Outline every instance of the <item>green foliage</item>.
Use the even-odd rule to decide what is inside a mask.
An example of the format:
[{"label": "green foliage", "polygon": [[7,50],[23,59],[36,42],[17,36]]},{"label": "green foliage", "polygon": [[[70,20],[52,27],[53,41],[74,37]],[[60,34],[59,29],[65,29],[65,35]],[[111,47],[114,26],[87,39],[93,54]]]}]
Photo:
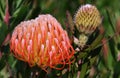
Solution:
[{"label": "green foliage", "polygon": [[1,31],[0,36],[0,46],[4,40],[6,36],[8,31],[6,30],[8,29],[6,24],[4,22],[0,21],[0,33]]},{"label": "green foliage", "polygon": [[[120,9],[119,0],[113,0],[115,1],[109,0],[0,0],[0,54],[0,78],[51,78],[120,78],[120,71],[119,67],[120,65],[120,61],[118,55],[120,52],[120,39],[119,35],[117,35],[120,31],[118,33],[116,27],[117,26],[116,22],[120,16]],[[57,70],[48,68],[49,73],[48,71],[47,73],[43,70],[37,66],[33,67],[29,67],[27,63],[18,60],[11,54],[9,46],[9,43],[5,45],[3,43],[5,39],[8,34],[12,34],[12,32],[17,25],[22,21],[29,20],[27,19],[32,19],[43,13],[46,14],[48,13],[51,14],[58,19],[61,24],[62,24],[63,28],[67,30],[68,34],[74,48],[75,49],[79,48],[75,53],[73,58],[75,59],[73,63],[70,66],[66,65],[64,69],[60,70]],[[74,15],[79,7],[84,4],[87,4],[90,3],[96,6],[99,10],[101,14],[102,19],[103,17],[102,23],[95,32],[91,35],[90,36],[85,48],[81,49],[74,42],[73,44],[73,39],[74,37],[78,38],[80,33],[76,28],[74,25],[73,18],[74,20]],[[5,20],[4,19],[6,10],[7,2],[8,4],[10,17],[9,18],[9,24],[6,24]],[[105,32],[101,34],[101,26],[103,26],[104,31]],[[102,41],[104,37],[107,41],[108,42],[102,43]],[[104,50],[106,43],[107,45],[107,52]],[[79,74],[78,74],[80,71],[80,77]],[[94,68],[94,70],[90,69]],[[82,61],[81,62],[81,63],[78,62]],[[9,42],[10,38],[8,41]]]}]

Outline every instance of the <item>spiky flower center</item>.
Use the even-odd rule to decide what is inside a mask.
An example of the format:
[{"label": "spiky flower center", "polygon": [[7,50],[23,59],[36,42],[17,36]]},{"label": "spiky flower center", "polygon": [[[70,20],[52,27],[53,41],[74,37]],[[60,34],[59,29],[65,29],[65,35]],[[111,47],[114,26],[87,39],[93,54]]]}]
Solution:
[{"label": "spiky flower center", "polygon": [[100,25],[101,21],[100,13],[99,12],[95,6],[88,4],[81,6],[78,10],[76,14],[74,19],[75,25],[76,25],[78,30],[83,33],[88,34],[92,33],[96,28],[97,27]]}]

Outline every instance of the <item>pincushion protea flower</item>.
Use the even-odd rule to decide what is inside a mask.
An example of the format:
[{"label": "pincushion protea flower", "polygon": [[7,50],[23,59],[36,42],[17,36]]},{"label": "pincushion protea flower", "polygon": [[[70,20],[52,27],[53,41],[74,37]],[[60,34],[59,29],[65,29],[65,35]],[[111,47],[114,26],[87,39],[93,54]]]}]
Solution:
[{"label": "pincushion protea flower", "polygon": [[10,48],[15,57],[23,61],[28,62],[31,67],[37,65],[43,69],[46,70],[46,68],[51,67],[49,68],[60,69],[62,68],[57,68],[58,63],[63,65],[63,68],[65,64],[70,64],[71,62],[71,58],[74,54],[74,50],[70,43],[68,36],[66,32],[67,31],[64,31],[59,23],[55,18],[48,14],[44,15],[38,15],[40,16],[36,18],[37,19],[22,22],[14,29],[10,43]]},{"label": "pincushion protea flower", "polygon": [[84,5],[80,7],[75,15],[74,21],[76,25],[78,30],[83,33],[88,34],[92,33],[96,28],[97,27],[100,25],[101,21],[100,13],[99,12],[95,6],[89,4],[85,4],[87,5]]},{"label": "pincushion protea flower", "polygon": [[87,35],[89,35],[93,32],[94,32],[96,28],[100,25],[101,21],[100,13],[99,12],[95,6],[89,4],[85,4],[87,5],[84,5],[80,7],[75,15],[74,20],[74,22],[77,28],[82,35],[79,36],[79,43],[80,47],[84,47],[84,46],[86,43],[88,39]]}]

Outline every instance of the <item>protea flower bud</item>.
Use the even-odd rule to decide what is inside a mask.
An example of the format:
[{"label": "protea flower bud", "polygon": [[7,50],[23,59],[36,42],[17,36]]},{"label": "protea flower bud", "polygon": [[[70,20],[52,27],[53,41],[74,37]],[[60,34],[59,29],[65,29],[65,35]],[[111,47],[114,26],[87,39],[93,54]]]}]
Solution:
[{"label": "protea flower bud", "polygon": [[29,63],[30,66],[34,66],[37,65],[43,69],[46,70],[46,68],[51,67],[49,68],[61,69],[56,67],[58,64],[62,64],[64,66],[66,64],[70,64],[71,62],[70,60],[73,55],[74,55],[74,50],[70,43],[67,33],[62,28],[58,21],[53,17],[51,15],[47,14],[48,15],[40,15],[35,19],[27,21],[22,22],[14,29],[10,43],[10,48],[15,57],[18,58],[18,59]]},{"label": "protea flower bud", "polygon": [[99,12],[95,6],[89,4],[85,4],[87,5],[84,5],[80,7],[75,15],[74,20],[74,22],[77,28],[81,34],[79,37],[79,45],[82,49],[86,43],[88,39],[88,36],[86,35],[90,35],[93,31],[94,32],[96,28],[100,25],[101,21],[100,13]]},{"label": "protea flower bud", "polygon": [[75,25],[76,25],[78,30],[82,33],[89,34],[91,34],[96,28],[97,27],[100,25],[101,21],[100,13],[99,12],[95,6],[88,4],[81,6],[78,10],[76,14],[74,19]]}]

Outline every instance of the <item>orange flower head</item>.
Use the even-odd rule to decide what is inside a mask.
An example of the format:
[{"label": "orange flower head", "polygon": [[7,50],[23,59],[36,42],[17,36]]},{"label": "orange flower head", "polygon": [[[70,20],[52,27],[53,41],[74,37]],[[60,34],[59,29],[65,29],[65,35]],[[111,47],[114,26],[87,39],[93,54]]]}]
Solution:
[{"label": "orange flower head", "polygon": [[56,69],[60,69],[62,68],[58,68],[57,65],[63,65],[62,69],[65,65],[66,64],[70,64],[71,62],[71,58],[74,54],[74,50],[70,43],[68,36],[66,31],[63,30],[60,24],[55,18],[48,14],[44,15],[40,15],[35,19],[27,21],[22,22],[14,29],[10,43],[10,47],[11,51],[16,58],[23,61],[27,62],[31,67],[36,65],[40,67],[45,70],[49,67],[52,68]]}]

